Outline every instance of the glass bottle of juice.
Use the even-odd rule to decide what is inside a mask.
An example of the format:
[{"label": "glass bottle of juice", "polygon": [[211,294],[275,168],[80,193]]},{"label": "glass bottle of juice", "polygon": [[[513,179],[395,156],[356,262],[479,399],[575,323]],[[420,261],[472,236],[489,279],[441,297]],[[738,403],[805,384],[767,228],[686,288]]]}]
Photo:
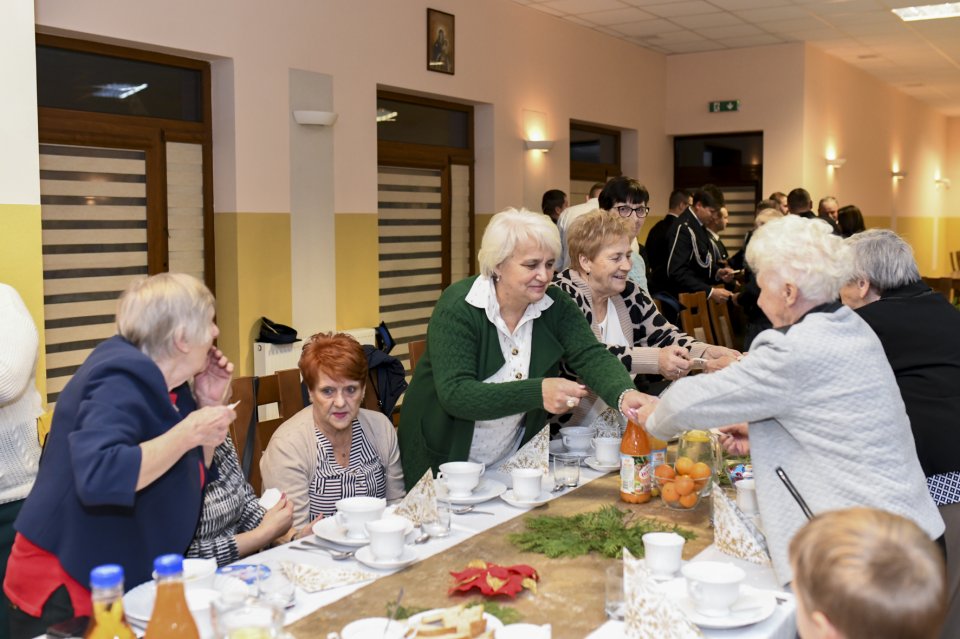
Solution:
[{"label": "glass bottle of juice", "polygon": [[645,430],[634,421],[629,420],[621,442],[620,498],[624,501],[630,503],[645,503],[651,499],[651,473],[650,458],[651,450],[649,438]]},{"label": "glass bottle of juice", "polygon": [[188,607],[183,584],[183,556],[175,554],[158,556],[154,563],[157,586],[154,607],[146,629],[145,639],[199,639],[198,629]]},{"label": "glass bottle of juice", "polygon": [[84,634],[84,639],[135,639],[136,635],[125,621],[122,602],[124,573],[121,565],[109,564],[96,567],[91,572],[90,580],[93,609],[93,614],[87,629]]}]

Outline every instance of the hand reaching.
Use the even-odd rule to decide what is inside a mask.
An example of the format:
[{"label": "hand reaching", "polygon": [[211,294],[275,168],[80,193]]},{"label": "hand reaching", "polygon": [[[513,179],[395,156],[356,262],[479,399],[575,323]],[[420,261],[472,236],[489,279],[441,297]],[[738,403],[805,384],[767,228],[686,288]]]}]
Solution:
[{"label": "hand reaching", "polygon": [[684,348],[677,345],[671,345],[659,349],[658,364],[658,368],[661,375],[667,379],[678,379],[684,376],[688,373],[690,367],[689,352]]},{"label": "hand reaching", "polygon": [[704,353],[704,357],[707,360],[704,366],[704,371],[709,373],[718,371],[735,362],[740,360],[743,356],[739,351],[719,346],[710,346]]},{"label": "hand reaching", "polygon": [[578,405],[581,398],[587,396],[588,392],[586,386],[573,381],[562,378],[545,378],[542,383],[543,406],[547,412],[559,415],[568,412]]},{"label": "hand reaching", "polygon": [[220,350],[212,346],[208,353],[206,367],[194,377],[194,393],[200,407],[224,404],[230,389],[230,381],[235,367]]},{"label": "hand reaching", "polygon": [[723,447],[725,451],[733,455],[748,455],[750,450],[749,441],[749,425],[746,423],[740,423],[719,428],[720,438],[720,443]]},{"label": "hand reaching", "polygon": [[625,416],[641,425],[644,425],[648,417],[656,407],[658,399],[653,396],[647,395],[638,391],[632,390],[624,394],[620,404],[619,409]]}]

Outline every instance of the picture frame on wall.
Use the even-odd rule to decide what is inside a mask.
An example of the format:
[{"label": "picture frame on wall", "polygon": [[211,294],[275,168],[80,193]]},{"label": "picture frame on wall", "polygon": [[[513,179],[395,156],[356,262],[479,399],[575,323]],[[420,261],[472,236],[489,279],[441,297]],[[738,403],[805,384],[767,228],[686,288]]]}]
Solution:
[{"label": "picture frame on wall", "polygon": [[427,70],[454,75],[455,70],[455,15],[427,8]]}]

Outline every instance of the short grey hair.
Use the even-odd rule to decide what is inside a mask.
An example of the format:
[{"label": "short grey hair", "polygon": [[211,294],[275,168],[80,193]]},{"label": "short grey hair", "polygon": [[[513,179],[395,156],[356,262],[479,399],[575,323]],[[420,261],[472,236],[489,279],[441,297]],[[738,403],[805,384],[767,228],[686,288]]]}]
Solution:
[{"label": "short grey hair", "polygon": [[494,215],[484,232],[478,256],[480,273],[488,277],[494,277],[495,269],[514,253],[517,244],[524,240],[532,240],[551,253],[555,259],[559,256],[561,246],[559,232],[556,226],[548,216],[523,209],[508,208]]},{"label": "short grey hair", "polygon": [[215,299],[205,284],[193,276],[182,273],[161,273],[132,282],[120,297],[116,318],[118,333],[156,362],[173,356],[177,334],[191,343],[199,343],[206,339],[210,319],[214,311]]},{"label": "short grey hair", "polygon": [[864,279],[874,288],[881,292],[897,288],[920,281],[921,277],[912,247],[893,231],[884,229],[871,229],[853,235],[844,241],[851,248],[853,256],[853,271],[851,280]]},{"label": "short grey hair", "polygon": [[772,220],[754,232],[747,249],[747,261],[759,277],[765,275],[780,284],[793,283],[806,300],[819,304],[836,300],[841,287],[850,281],[852,270],[852,252],[840,237],[832,234],[831,226],[818,219],[809,219],[794,215],[788,215],[782,218]]},{"label": "short grey hair", "polygon": [[757,212],[755,219],[755,226],[758,228],[775,219],[783,218],[784,214],[779,209],[771,208],[765,208]]}]

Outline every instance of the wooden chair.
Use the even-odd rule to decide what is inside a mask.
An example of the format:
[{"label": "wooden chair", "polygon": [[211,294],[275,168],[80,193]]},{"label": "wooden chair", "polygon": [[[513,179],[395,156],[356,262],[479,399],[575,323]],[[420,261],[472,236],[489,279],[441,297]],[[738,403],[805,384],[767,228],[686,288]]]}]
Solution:
[{"label": "wooden chair", "polygon": [[[305,406],[301,389],[299,369],[290,369],[257,378],[251,377],[239,377],[232,381],[232,401],[241,401],[235,409],[238,417],[229,429],[235,445],[238,457],[243,462],[248,440],[248,434],[253,412],[260,408],[276,404],[278,416],[274,418],[257,419],[255,432],[252,442],[253,447],[251,460],[249,482],[258,496],[262,491],[262,481],[259,467],[260,459],[270,439],[282,423],[294,415]],[[256,398],[253,396],[256,378]]]},{"label": "wooden chair", "polygon": [[731,322],[729,305],[727,301],[719,302],[708,298],[707,305],[714,336],[718,345],[733,349],[734,347],[734,337]]},{"label": "wooden chair", "polygon": [[415,368],[416,364],[425,351],[426,347],[426,340],[416,340],[408,343],[409,359],[409,371],[411,376]]},{"label": "wooden chair", "polygon": [[936,278],[932,277],[922,277],[923,281],[933,290],[942,294],[948,301],[953,302],[954,296],[953,279],[949,277]]},{"label": "wooden chair", "polygon": [[700,341],[711,344],[715,344],[709,316],[706,293],[702,291],[695,293],[680,293],[679,298],[680,304],[685,308],[680,312],[681,327],[684,332]]}]

